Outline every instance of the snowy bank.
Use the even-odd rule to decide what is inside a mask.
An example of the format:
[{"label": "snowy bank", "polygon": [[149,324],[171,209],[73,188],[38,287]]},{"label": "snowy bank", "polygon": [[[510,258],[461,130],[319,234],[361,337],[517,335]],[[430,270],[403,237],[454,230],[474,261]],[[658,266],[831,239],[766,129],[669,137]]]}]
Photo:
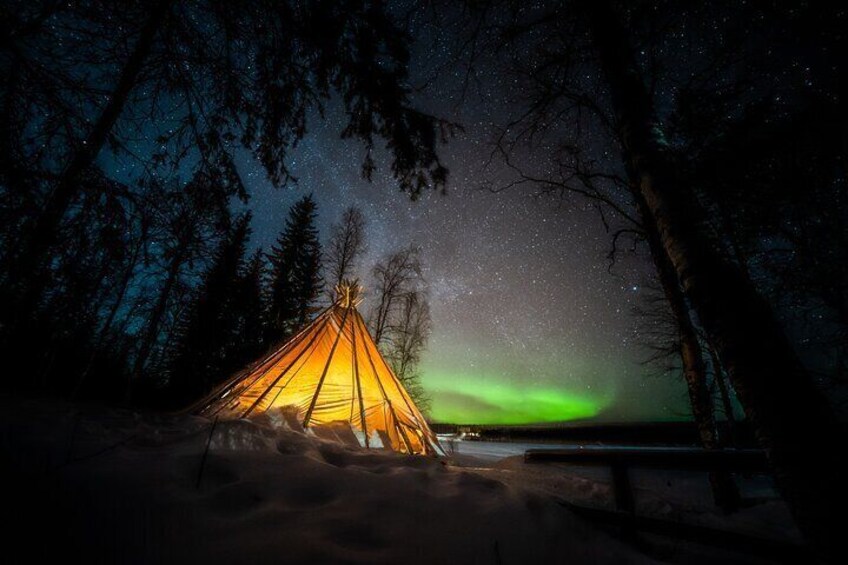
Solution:
[{"label": "snowy bank", "polygon": [[[3,398],[2,403],[2,459],[11,479],[13,525],[6,556],[25,551],[23,562],[40,561],[42,557],[83,558],[90,562],[135,563],[473,563],[500,564],[547,563],[641,563],[653,560],[616,536],[571,513],[546,494],[510,481],[505,482],[434,459],[359,448],[338,430],[312,435],[292,428],[283,421],[218,421],[204,462],[211,421],[196,417],[175,417]],[[584,484],[587,493],[600,497],[597,485]],[[692,564],[685,550],[677,556]]]}]

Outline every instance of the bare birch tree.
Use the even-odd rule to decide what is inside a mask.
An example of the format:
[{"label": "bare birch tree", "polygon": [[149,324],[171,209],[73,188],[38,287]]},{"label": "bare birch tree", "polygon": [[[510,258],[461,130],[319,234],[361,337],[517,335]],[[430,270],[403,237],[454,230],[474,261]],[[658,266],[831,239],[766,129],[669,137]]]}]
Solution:
[{"label": "bare birch tree", "polygon": [[400,306],[389,326],[383,341],[384,354],[394,373],[415,401],[418,408],[425,412],[429,409],[430,399],[420,382],[419,365],[430,335],[432,326],[429,305],[426,292],[416,290],[404,295],[400,301]]},{"label": "bare birch tree", "polygon": [[326,273],[325,279],[329,284],[330,299],[334,299],[333,292],[336,285],[340,284],[343,280],[355,278],[354,274],[358,265],[358,261],[367,249],[365,236],[366,220],[360,209],[352,206],[345,210],[340,221],[332,225],[330,239],[324,250],[324,266]]},{"label": "bare birch tree", "polygon": [[422,271],[418,248],[414,246],[409,246],[391,254],[387,258],[376,265],[373,270],[377,300],[369,318],[369,328],[376,343],[379,347],[385,335],[392,324],[392,320],[408,295],[417,291],[422,285]]},{"label": "bare birch tree", "polygon": [[373,273],[376,282],[377,300],[369,319],[369,326],[375,341],[394,372],[421,410],[426,411],[429,406],[429,398],[421,384],[418,367],[431,331],[431,319],[418,247],[410,246],[391,254],[375,266]]}]

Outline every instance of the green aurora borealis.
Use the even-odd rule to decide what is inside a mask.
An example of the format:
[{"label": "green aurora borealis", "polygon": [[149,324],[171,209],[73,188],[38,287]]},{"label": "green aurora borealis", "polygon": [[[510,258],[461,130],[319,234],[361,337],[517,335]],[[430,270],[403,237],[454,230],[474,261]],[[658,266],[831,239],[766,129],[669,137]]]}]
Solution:
[{"label": "green aurora borealis", "polygon": [[559,422],[597,417],[610,403],[610,399],[573,393],[563,389],[524,387],[507,382],[497,382],[486,384],[486,379],[479,379],[466,375],[429,375],[428,384],[433,390],[434,401],[431,416],[436,421],[442,422],[488,424],[513,424]]},{"label": "green aurora borealis", "polygon": [[508,425],[563,422],[585,420],[601,422],[679,420],[688,418],[685,402],[685,389],[679,380],[651,374],[629,350],[594,349],[576,342],[574,348],[556,347],[547,340],[543,343],[509,340],[515,347],[504,347],[504,339],[495,341],[491,325],[474,336],[466,332],[436,334],[421,366],[422,383],[431,397],[430,419],[435,422],[462,424]]}]

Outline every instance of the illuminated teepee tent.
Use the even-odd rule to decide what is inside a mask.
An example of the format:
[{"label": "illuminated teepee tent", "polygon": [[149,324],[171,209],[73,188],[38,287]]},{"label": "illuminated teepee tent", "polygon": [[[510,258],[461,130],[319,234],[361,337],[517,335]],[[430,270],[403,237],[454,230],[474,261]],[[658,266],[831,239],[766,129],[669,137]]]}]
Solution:
[{"label": "illuminated teepee tent", "polygon": [[196,407],[201,415],[226,419],[244,418],[278,407],[297,407],[304,428],[343,421],[359,432],[366,447],[382,445],[404,453],[441,454],[438,441],[409,395],[393,373],[377,348],[357,308],[361,287],[344,283],[337,288],[338,299],[307,327],[271,354],[250,366],[222,385]]}]

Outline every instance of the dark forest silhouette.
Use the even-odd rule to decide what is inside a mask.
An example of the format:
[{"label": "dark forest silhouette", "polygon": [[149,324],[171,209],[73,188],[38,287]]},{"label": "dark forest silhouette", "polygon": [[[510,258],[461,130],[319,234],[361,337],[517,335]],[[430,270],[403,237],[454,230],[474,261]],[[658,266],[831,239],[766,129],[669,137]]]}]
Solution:
[{"label": "dark forest silhouette", "polygon": [[[0,289],[2,300],[2,350],[12,356],[9,374],[27,374],[14,387],[77,397],[172,405],[186,401],[307,321],[320,294],[320,249],[311,199],[297,203],[266,268],[260,255],[248,261],[243,255],[249,234],[248,218],[233,218],[231,200],[248,198],[232,157],[240,148],[252,152],[276,186],[292,183],[285,156],[305,132],[306,114],[338,92],[349,119],[341,136],[360,139],[367,150],[362,173],[369,178],[377,165],[370,152],[380,138],[388,144],[388,166],[401,187],[415,197],[426,187],[443,185],[447,176],[434,150],[452,126],[410,108],[405,78],[408,55],[403,33],[381,8],[362,10],[359,3],[317,3],[307,6],[250,2],[190,6],[168,0],[157,2],[12,3],[4,5],[3,80],[2,234]],[[106,170],[103,163],[113,159],[128,163],[134,174]],[[147,155],[138,154],[137,137],[154,138]]]},{"label": "dark forest silhouette", "polygon": [[[248,257],[250,216],[236,216],[232,201],[249,197],[233,161],[235,152],[248,150],[278,187],[292,182],[285,155],[306,133],[306,115],[337,94],[348,120],[341,134],[364,143],[363,175],[370,180],[378,163],[374,148],[385,143],[389,171],[412,198],[448,182],[437,151],[457,127],[410,106],[408,37],[384,7],[352,1],[293,3],[262,1],[199,2],[6,2],[1,10],[2,98],[0,102],[0,346],[11,391],[173,407],[185,404],[308,322],[328,288],[358,265],[362,252],[362,219],[347,213],[332,235],[324,271],[314,203],[308,196],[294,205],[274,249]],[[629,239],[654,263],[663,308],[674,326],[671,350],[685,380],[703,446],[711,450],[730,443],[717,432],[715,399],[729,418],[737,401],[767,454],[778,484],[801,529],[824,556],[836,556],[842,540],[838,516],[848,505],[845,463],[839,452],[845,443],[844,388],[848,359],[848,201],[845,183],[846,126],[844,64],[835,54],[846,51],[845,18],[806,7],[793,10],[716,5],[696,8],[660,3],[622,9],[613,2],[562,2],[532,13],[491,1],[429,14],[436,24],[455,28],[470,75],[482,56],[526,82],[523,112],[495,141],[493,153],[515,176],[499,189],[526,187],[595,202],[613,238],[613,259]],[[417,396],[415,368],[429,333],[429,311],[416,250],[410,247],[385,258],[372,270],[377,286],[370,328],[400,378]],[[685,74],[665,41],[682,20],[710,22],[716,27],[690,32]],[[542,147],[551,149],[554,166],[544,173],[525,166],[523,157]],[[736,503],[726,477],[714,476],[716,491],[727,507]],[[671,68],[681,78],[670,92],[655,89]],[[604,144],[604,162],[589,157],[585,146]]]}]

